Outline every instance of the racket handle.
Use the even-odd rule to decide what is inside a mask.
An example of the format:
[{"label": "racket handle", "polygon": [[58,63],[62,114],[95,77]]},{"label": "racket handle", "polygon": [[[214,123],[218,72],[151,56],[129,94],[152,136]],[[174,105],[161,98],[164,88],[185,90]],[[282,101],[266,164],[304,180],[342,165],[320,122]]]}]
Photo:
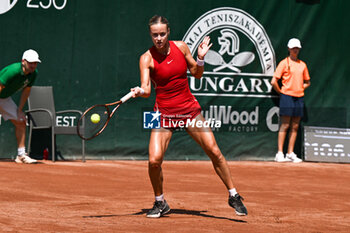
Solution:
[{"label": "racket handle", "polygon": [[119,100],[123,103],[130,99],[132,97],[133,93],[133,91],[131,91]]}]

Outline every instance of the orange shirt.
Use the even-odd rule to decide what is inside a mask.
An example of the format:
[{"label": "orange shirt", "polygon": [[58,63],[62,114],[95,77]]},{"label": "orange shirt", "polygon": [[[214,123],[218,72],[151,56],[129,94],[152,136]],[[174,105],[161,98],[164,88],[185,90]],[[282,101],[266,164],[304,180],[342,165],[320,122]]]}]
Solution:
[{"label": "orange shirt", "polygon": [[274,74],[274,77],[278,80],[282,77],[282,84],[281,93],[287,95],[296,97],[300,97],[304,96],[304,89],[303,85],[305,80],[310,80],[309,73],[306,64],[302,61],[298,59],[298,61],[294,61],[287,57],[281,61],[278,65]]}]

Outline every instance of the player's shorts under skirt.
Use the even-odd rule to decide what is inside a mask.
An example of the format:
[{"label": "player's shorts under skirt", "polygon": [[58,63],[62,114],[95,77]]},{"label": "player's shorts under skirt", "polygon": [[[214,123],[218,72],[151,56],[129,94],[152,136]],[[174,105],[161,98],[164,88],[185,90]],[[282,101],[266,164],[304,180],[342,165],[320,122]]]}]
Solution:
[{"label": "player's shorts under skirt", "polygon": [[280,109],[280,115],[283,116],[288,116],[303,117],[304,115],[304,97],[295,97],[287,95],[281,93],[280,98],[280,105],[279,103]]}]

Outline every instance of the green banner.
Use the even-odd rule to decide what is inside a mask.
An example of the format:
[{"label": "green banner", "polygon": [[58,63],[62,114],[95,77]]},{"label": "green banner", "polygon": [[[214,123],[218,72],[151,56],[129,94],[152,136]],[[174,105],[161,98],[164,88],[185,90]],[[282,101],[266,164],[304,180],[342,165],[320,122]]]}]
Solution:
[{"label": "green banner", "polygon": [[[213,44],[210,52],[206,57],[205,71],[201,79],[197,80],[189,75],[190,89],[201,104],[205,118],[214,118],[222,122],[222,126],[214,131],[219,146],[228,159],[254,159],[263,160],[273,158],[277,150],[278,112],[278,96],[272,89],[270,81],[277,64],[287,56],[287,41],[294,36],[302,41],[302,48],[299,56],[308,66],[312,84],[305,94],[306,115],[301,125],[349,128],[350,96],[347,90],[349,86],[349,48],[347,44],[350,35],[346,22],[350,22],[350,2],[345,0],[322,1],[318,0],[274,0],[252,1],[248,0],[188,1],[176,1],[164,0],[161,5],[158,1],[56,0],[8,0],[0,2],[0,69],[14,62],[20,61],[23,51],[31,47],[39,53],[42,63],[38,65],[39,74],[35,86],[53,86],[57,111],[68,109],[83,110],[94,104],[112,102],[129,92],[130,88],[140,84],[138,62],[140,55],[152,46],[148,31],[148,19],[156,14],[163,15],[169,19],[171,31],[170,39],[186,41],[194,57],[198,46],[204,36],[209,35]],[[148,155],[149,130],[143,128],[143,112],[153,110],[154,91],[149,99],[133,99],[121,107],[104,133],[86,144],[87,158],[110,158],[145,159]],[[184,131],[175,132],[166,155],[166,159],[208,159],[200,148]],[[16,153],[16,143],[13,124],[0,118],[0,158],[13,157]],[[64,157],[78,156],[81,150],[79,138],[75,136],[57,136],[57,147]],[[300,130],[295,152],[302,153],[302,131]],[[64,124],[63,118],[59,118],[56,124]],[[18,104],[18,93],[14,98]]]}]

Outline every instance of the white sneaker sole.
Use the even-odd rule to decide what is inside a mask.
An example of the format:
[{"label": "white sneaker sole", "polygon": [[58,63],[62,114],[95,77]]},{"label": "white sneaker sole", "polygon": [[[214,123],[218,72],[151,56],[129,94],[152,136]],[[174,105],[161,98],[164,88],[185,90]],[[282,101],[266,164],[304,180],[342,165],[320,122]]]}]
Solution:
[{"label": "white sneaker sole", "polygon": [[146,215],[146,217],[151,218],[159,218],[164,215],[168,213],[170,210],[170,208],[164,212],[162,212],[158,214],[150,215]]},{"label": "white sneaker sole", "polygon": [[286,159],[280,160],[276,159],[273,161],[278,162],[292,162],[292,160]]},{"label": "white sneaker sole", "polygon": [[34,164],[38,162],[36,161],[32,161],[28,162],[23,162],[26,164]]},{"label": "white sneaker sole", "polygon": [[235,211],[236,215],[241,216],[246,216],[248,214],[242,213]]},{"label": "white sneaker sole", "polygon": [[31,160],[29,161],[23,160],[16,158],[15,161],[16,163],[23,164],[33,164],[37,163],[37,160]]}]

